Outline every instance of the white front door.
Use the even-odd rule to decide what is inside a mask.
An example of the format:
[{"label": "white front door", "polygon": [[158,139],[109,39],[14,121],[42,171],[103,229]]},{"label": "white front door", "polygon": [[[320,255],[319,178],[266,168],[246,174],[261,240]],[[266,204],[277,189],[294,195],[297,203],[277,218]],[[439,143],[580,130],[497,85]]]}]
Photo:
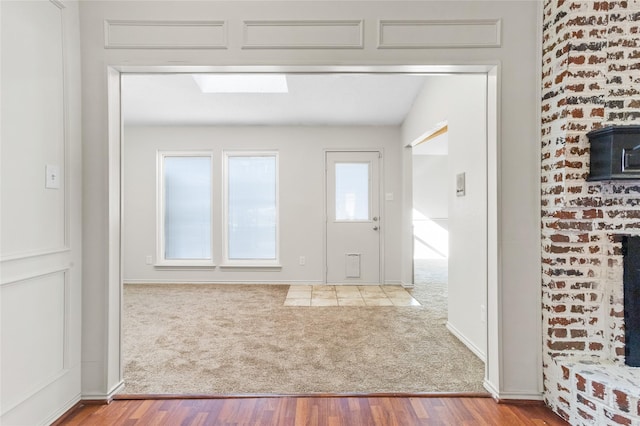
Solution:
[{"label": "white front door", "polygon": [[326,283],[347,283],[380,284],[380,238],[381,234],[380,207],[380,179],[379,174],[381,153],[377,151],[365,152],[326,152],[326,239]]}]

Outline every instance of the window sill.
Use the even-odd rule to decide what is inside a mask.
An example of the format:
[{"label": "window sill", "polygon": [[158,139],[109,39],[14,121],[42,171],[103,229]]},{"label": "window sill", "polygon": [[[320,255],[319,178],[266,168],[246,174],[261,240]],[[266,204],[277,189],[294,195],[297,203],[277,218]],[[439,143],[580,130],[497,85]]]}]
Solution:
[{"label": "window sill", "polygon": [[195,269],[193,270],[202,269],[215,269],[216,265],[212,263],[196,262],[163,262],[154,264],[154,268],[161,269],[182,269],[180,270],[189,269]]}]

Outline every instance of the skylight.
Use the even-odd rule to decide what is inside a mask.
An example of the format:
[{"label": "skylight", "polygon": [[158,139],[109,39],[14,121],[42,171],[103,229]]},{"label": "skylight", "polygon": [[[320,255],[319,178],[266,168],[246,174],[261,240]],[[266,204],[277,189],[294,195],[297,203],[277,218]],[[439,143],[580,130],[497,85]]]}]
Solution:
[{"label": "skylight", "polygon": [[286,75],[280,74],[192,74],[193,78],[198,85],[202,93],[288,93],[288,88]]}]

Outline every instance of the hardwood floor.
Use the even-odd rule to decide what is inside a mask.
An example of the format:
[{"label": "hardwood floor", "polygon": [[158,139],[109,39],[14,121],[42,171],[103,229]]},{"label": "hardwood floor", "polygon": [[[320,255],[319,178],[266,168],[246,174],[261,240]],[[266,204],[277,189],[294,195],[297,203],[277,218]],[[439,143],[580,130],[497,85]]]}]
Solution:
[{"label": "hardwood floor", "polygon": [[492,398],[422,397],[272,397],[268,398],[117,400],[108,405],[87,405],[78,407],[55,425],[267,425],[397,425],[401,426],[418,425],[564,425],[568,424],[540,403],[515,404],[497,403]]}]

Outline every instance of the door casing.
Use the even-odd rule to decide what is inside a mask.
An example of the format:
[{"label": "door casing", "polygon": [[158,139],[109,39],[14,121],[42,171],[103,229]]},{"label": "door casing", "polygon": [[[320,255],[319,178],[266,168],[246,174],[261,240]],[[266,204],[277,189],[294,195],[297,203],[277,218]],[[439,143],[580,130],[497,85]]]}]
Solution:
[{"label": "door casing", "polygon": [[[339,73],[374,74],[378,73],[415,74],[480,73],[487,75],[489,80],[488,101],[488,136],[487,143],[488,159],[488,246],[487,261],[488,267],[487,310],[487,357],[484,386],[494,395],[501,395],[503,368],[501,358],[504,350],[501,344],[502,328],[500,306],[502,295],[502,285],[499,248],[500,232],[499,227],[501,182],[499,178],[500,164],[499,160],[500,146],[500,93],[501,71],[498,63],[447,66],[443,65],[351,65],[346,66],[332,65],[270,65],[266,66],[238,65],[208,66],[180,65],[107,65],[108,82],[107,89],[108,110],[120,111],[120,92],[119,75],[123,73],[183,73],[206,72],[231,73],[308,73],[325,74]],[[119,304],[109,304],[119,309],[109,309],[107,322],[109,329],[114,331],[107,345],[108,353],[113,356],[106,366],[110,383],[117,382],[106,395],[109,399],[115,394],[122,383],[121,356],[121,310]],[[120,148],[122,143],[120,115],[109,113],[109,180],[120,181]],[[121,264],[122,260],[121,239],[112,240],[108,263],[111,270],[120,269],[119,280],[109,279],[109,295],[121,294],[122,288]],[[121,208],[109,209],[109,236],[120,235]],[[122,204],[122,191],[120,185],[109,185],[109,199],[118,198]],[[381,237],[381,257],[384,258],[384,233]],[[412,265],[412,259],[402,258],[403,265]],[[381,262],[381,276],[384,283],[384,262]],[[381,176],[385,175],[381,164]],[[382,208],[381,215],[385,216]]]}]

